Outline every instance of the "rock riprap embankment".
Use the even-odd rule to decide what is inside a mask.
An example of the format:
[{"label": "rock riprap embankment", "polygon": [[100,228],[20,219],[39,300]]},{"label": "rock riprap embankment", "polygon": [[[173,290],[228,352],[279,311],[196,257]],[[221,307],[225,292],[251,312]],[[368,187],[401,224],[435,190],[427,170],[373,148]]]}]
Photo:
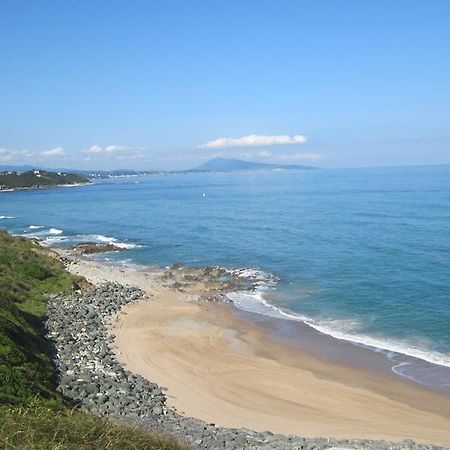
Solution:
[{"label": "rock riprap embankment", "polygon": [[130,418],[145,417],[165,412],[164,397],[158,386],[151,382],[126,370],[118,363],[111,348],[113,338],[107,333],[108,320],[117,313],[123,305],[143,299],[144,293],[138,289],[112,284],[105,285],[82,293],[75,293],[70,296],[58,296],[51,298],[48,307],[48,336],[55,343],[56,355],[55,362],[60,376],[58,389],[65,396],[77,402],[82,408],[103,416],[126,416]]},{"label": "rock riprap embankment", "polygon": [[229,429],[206,423],[198,419],[185,417],[166,405],[166,397],[162,389],[156,384],[123,368],[116,358],[112,348],[113,338],[108,331],[108,326],[124,305],[136,302],[146,298],[144,292],[138,289],[111,283],[107,283],[99,287],[65,296],[54,296],[49,299],[47,324],[48,336],[55,345],[55,355],[54,360],[59,373],[59,391],[85,411],[104,417],[116,418],[146,427],[166,432],[198,448],[207,449],[301,449],[362,448],[378,450],[423,449],[438,449],[438,447],[406,441],[395,443],[380,441],[356,440],[340,440],[321,438],[303,438],[295,436],[275,435],[269,432],[257,432],[244,429]]}]

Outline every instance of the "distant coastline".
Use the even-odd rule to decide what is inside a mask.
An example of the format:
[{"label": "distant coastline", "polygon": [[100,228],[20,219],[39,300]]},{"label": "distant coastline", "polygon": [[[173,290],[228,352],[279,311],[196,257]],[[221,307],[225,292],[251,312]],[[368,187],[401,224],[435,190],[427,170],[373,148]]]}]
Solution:
[{"label": "distant coastline", "polygon": [[56,187],[69,187],[90,184],[90,180],[84,177],[75,174],[63,172],[51,172],[38,169],[34,169],[26,172],[14,171],[6,171],[0,172],[0,192],[10,192],[20,190],[29,190]]},{"label": "distant coastline", "polygon": [[[261,163],[261,162],[221,158],[214,158],[209,160],[197,167],[191,169],[177,170],[133,170],[125,169],[103,170],[89,170],[59,169],[67,175],[75,177],[83,178],[87,180],[94,179],[121,178],[126,178],[148,176],[175,175],[179,175],[195,173],[218,173],[231,172],[254,171],[304,170],[315,170],[319,167],[310,166]],[[11,173],[29,173],[37,171],[56,174],[48,170],[40,169],[34,169],[27,166],[0,166],[0,174]]]},{"label": "distant coastline", "polygon": [[84,183],[64,184],[50,185],[40,186],[20,187],[5,189],[0,188],[0,193],[16,192],[23,191],[32,191],[49,189],[60,188],[68,188],[86,186],[93,184],[92,182],[87,182],[89,183]]}]

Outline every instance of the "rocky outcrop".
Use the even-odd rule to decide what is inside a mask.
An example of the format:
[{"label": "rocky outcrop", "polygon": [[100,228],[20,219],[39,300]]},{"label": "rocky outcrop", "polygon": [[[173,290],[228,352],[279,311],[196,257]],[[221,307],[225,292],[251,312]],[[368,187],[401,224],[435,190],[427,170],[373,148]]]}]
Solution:
[{"label": "rocky outcrop", "polygon": [[111,243],[107,243],[103,244],[92,242],[84,242],[71,247],[70,246],[70,250],[72,250],[76,253],[84,255],[99,253],[123,251],[127,249],[118,246]]},{"label": "rocky outcrop", "polygon": [[214,302],[223,302],[228,303],[232,302],[226,293],[240,291],[253,291],[264,285],[269,286],[275,284],[277,279],[274,276],[255,269],[232,269],[218,266],[208,267],[188,267],[177,263],[167,269],[162,276],[162,280],[165,286],[183,292],[196,295],[201,301]]}]

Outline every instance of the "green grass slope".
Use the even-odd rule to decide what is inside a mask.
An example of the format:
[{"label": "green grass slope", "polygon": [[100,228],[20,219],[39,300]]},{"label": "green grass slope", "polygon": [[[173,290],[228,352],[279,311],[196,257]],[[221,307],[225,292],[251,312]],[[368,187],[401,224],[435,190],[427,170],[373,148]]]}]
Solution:
[{"label": "green grass slope", "polygon": [[32,170],[25,172],[0,172],[0,190],[10,189],[27,188],[48,187],[52,186],[88,183],[89,180],[80,176],[75,174],[50,172],[41,170]]},{"label": "green grass slope", "polygon": [[11,236],[0,229],[0,448],[11,449],[178,449],[185,448],[173,440],[137,429],[126,427],[115,422],[106,421],[72,409],[55,390],[55,373],[51,362],[49,345],[45,338],[43,322],[46,314],[46,297],[51,293],[66,292],[84,285],[85,281],[66,272],[61,262],[48,251],[28,240]]}]

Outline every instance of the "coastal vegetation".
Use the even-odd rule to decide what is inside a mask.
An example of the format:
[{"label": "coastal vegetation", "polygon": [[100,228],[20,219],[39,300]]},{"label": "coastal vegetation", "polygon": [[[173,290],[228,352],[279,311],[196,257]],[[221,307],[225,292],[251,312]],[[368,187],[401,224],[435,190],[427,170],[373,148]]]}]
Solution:
[{"label": "coastal vegetation", "polygon": [[66,272],[61,261],[54,257],[51,252],[28,240],[10,235],[0,229],[0,447],[7,449],[104,449],[179,449],[184,448],[172,439],[142,430],[92,416],[74,409],[56,390],[56,373],[51,358],[51,349],[45,337],[44,321],[46,316],[48,295],[61,292],[66,293],[86,287],[87,283],[84,279]]},{"label": "coastal vegetation", "polygon": [[0,172],[0,190],[35,188],[48,187],[64,185],[84,184],[89,183],[88,179],[76,174],[61,172],[52,172],[41,170],[31,170],[26,172],[14,171],[10,171]]}]

